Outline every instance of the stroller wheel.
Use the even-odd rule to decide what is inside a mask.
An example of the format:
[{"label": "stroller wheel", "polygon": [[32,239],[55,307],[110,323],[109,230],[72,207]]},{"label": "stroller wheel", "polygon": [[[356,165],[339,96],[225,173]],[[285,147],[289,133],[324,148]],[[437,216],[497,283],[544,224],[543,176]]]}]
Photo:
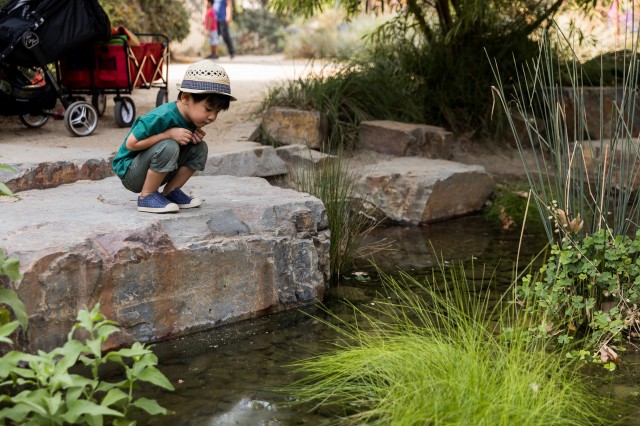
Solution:
[{"label": "stroller wheel", "polygon": [[91,134],[97,126],[98,118],[98,112],[94,106],[84,101],[73,102],[65,111],[64,122],[67,130],[75,136],[87,136]]},{"label": "stroller wheel", "polygon": [[168,102],[168,94],[167,89],[161,87],[158,91],[156,99],[156,107]]},{"label": "stroller wheel", "polygon": [[105,94],[99,94],[101,93],[97,94],[93,94],[92,96],[91,103],[96,109],[99,117],[101,117],[105,114],[107,98]]},{"label": "stroller wheel", "polygon": [[135,105],[132,99],[128,97],[124,96],[125,97],[115,98],[114,117],[116,122],[119,127],[130,127],[135,119],[136,113]]},{"label": "stroller wheel", "polygon": [[48,122],[49,116],[45,114],[41,115],[24,114],[19,117],[22,123],[28,127],[33,128],[38,128],[42,126]]}]

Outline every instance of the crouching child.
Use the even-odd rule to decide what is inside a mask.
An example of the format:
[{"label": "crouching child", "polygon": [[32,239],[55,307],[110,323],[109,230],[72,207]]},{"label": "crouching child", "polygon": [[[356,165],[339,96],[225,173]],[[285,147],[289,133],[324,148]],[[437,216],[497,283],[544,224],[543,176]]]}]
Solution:
[{"label": "crouching child", "polygon": [[139,194],[137,208],[140,212],[161,213],[176,212],[182,209],[198,207],[202,204],[202,200],[190,197],[182,189],[195,172],[204,170],[208,155],[208,148],[204,138],[206,134],[202,128],[214,122],[221,111],[228,110],[231,101],[237,100],[231,95],[229,77],[224,69],[211,60],[207,59],[190,65],[178,87],[179,92],[177,100],[159,106],[148,113],[136,119],[113,160],[112,167],[126,189]]}]

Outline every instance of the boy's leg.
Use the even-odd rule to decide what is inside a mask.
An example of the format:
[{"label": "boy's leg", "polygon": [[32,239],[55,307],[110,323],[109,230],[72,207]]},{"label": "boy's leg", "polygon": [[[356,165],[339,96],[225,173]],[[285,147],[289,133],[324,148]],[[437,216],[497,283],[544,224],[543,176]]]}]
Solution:
[{"label": "boy's leg", "polygon": [[179,169],[171,173],[165,178],[166,184],[163,190],[163,195],[173,202],[177,204],[182,208],[189,208],[196,207],[202,204],[202,200],[191,197],[180,191],[184,184],[194,175],[196,171],[203,171],[208,157],[208,147],[204,141],[197,144],[190,144],[181,146],[178,161]]},{"label": "boy's leg", "polygon": [[166,139],[141,152],[134,160],[129,167],[123,180],[123,185],[132,192],[141,193],[144,197],[150,193],[156,192],[166,178],[166,176],[177,168],[180,151],[178,143],[171,139]]},{"label": "boy's leg", "polygon": [[219,38],[217,30],[209,32],[209,36],[210,50],[210,54],[209,58],[212,59],[217,59],[218,57],[218,50]]},{"label": "boy's leg", "polygon": [[146,176],[143,186],[140,192],[140,197],[144,198],[148,195],[157,192],[162,184],[167,174],[168,173],[159,173],[149,169]]},{"label": "boy's leg", "polygon": [[166,196],[175,189],[179,189],[192,177],[196,170],[185,166],[180,166],[174,175],[173,173],[170,181],[166,185],[162,192],[163,196]]}]

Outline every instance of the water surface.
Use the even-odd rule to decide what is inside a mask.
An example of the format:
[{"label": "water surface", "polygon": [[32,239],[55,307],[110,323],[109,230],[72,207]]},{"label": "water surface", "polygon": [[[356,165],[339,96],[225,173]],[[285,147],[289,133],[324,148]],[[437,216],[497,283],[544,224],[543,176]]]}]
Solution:
[{"label": "water surface", "polygon": [[[312,407],[289,407],[289,396],[278,390],[295,380],[295,375],[288,366],[295,361],[329,348],[337,338],[336,333],[316,318],[329,318],[319,305],[286,312],[222,327],[209,331],[157,344],[153,351],[159,356],[161,369],[176,387],[176,392],[152,391],[146,396],[154,398],[175,414],[152,419],[151,425],[321,425],[335,419],[336,413]],[[485,287],[492,281],[491,290],[497,297],[508,288],[512,278],[516,254],[520,253],[520,265],[527,264],[547,243],[540,235],[525,234],[521,242],[519,232],[499,232],[478,216],[472,216],[422,227],[390,227],[377,229],[369,238],[373,241],[393,242],[393,249],[373,256],[376,266],[390,275],[401,269],[419,278],[440,261],[449,265],[464,261],[469,280]],[[350,318],[350,311],[342,301],[347,300],[357,305],[373,304],[381,288],[369,259],[357,264],[358,274],[348,277],[330,291],[324,305],[340,317]],[[600,371],[594,373],[595,380],[620,398],[633,398],[634,392],[640,391],[637,379],[640,373],[638,354],[625,354],[625,370],[603,378]],[[631,420],[625,424],[640,424]]]}]

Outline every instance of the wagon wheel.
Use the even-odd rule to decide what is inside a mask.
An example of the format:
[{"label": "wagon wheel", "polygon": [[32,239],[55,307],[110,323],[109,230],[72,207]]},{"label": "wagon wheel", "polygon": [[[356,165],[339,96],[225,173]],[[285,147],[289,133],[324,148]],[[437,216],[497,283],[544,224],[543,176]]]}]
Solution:
[{"label": "wagon wheel", "polygon": [[91,134],[97,126],[98,117],[98,113],[95,107],[87,102],[78,101],[73,103],[65,110],[64,119],[65,126],[69,132],[76,136],[87,136]]},{"label": "wagon wheel", "polygon": [[135,105],[132,99],[128,97],[120,97],[115,100],[115,104],[114,113],[116,123],[120,127],[130,127],[135,119],[136,113]]},{"label": "wagon wheel", "polygon": [[168,93],[167,89],[161,87],[158,91],[156,99],[156,106],[159,106],[163,104],[168,102]]},{"label": "wagon wheel", "polygon": [[42,126],[48,122],[49,116],[45,114],[39,115],[41,114],[24,114],[19,117],[22,123],[28,127],[33,128],[38,128]]},{"label": "wagon wheel", "polygon": [[97,94],[93,94],[92,96],[91,103],[96,109],[99,117],[103,116],[106,110],[106,106],[107,98],[105,94],[99,93]]}]

